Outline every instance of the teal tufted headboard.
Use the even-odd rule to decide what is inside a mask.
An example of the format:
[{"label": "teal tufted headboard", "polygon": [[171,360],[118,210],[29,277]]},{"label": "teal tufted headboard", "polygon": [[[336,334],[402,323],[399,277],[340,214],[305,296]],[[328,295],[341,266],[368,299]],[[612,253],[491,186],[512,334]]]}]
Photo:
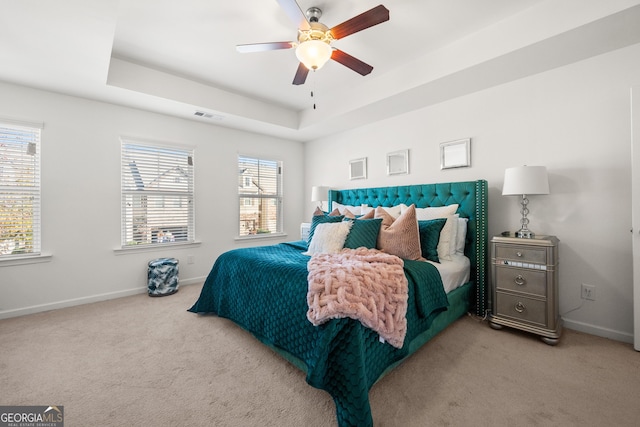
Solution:
[{"label": "teal tufted headboard", "polygon": [[337,190],[329,190],[328,198],[330,211],[334,201],[344,205],[359,206],[363,204],[374,207],[382,206],[387,207],[395,206],[403,203],[407,205],[415,204],[417,208],[436,207],[459,203],[457,212],[462,217],[469,218],[465,254],[471,261],[471,277],[474,282],[476,296],[475,311],[478,316],[484,316],[487,303],[488,271],[488,262],[487,181],[483,180],[476,181],[400,186],[373,188]]}]

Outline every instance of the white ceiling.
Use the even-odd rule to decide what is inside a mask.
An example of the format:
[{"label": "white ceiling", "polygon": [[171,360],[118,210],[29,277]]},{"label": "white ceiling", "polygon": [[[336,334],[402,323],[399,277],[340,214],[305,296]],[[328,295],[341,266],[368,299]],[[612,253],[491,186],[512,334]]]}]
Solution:
[{"label": "white ceiling", "polygon": [[[20,0],[0,0],[0,80],[9,82],[302,141],[317,138],[553,68],[628,45],[640,42],[640,0],[441,0],[298,0],[301,10],[315,5],[323,10],[321,21],[330,28],[383,2],[390,11],[389,21],[334,42],[334,46],[375,67],[371,74],[364,77],[333,61],[309,76],[304,86],[291,85],[298,64],[293,49],[243,54],[236,52],[235,44],[296,40],[297,30],[276,0],[223,1],[219,0]],[[210,119],[193,116],[197,110],[213,115]]]}]

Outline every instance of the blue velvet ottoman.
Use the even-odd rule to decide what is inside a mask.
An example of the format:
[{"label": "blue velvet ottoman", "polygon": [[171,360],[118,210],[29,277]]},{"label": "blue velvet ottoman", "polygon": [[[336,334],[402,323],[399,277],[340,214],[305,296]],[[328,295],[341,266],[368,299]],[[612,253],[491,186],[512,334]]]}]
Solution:
[{"label": "blue velvet ottoman", "polygon": [[160,258],[150,261],[148,264],[148,292],[149,296],[165,296],[170,295],[178,291],[179,284],[178,275],[178,260],[174,258]]}]

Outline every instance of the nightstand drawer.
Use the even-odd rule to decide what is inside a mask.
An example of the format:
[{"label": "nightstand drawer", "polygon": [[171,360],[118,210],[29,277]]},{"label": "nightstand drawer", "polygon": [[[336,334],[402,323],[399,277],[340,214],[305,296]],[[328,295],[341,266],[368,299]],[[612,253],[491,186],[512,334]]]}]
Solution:
[{"label": "nightstand drawer", "polygon": [[542,326],[546,326],[546,312],[547,306],[546,301],[530,299],[515,295],[499,293],[496,310],[497,315],[535,324]]},{"label": "nightstand drawer", "polygon": [[544,271],[499,267],[495,269],[495,281],[497,289],[504,289],[547,297],[546,272]]},{"label": "nightstand drawer", "polygon": [[530,263],[543,264],[547,264],[546,253],[546,249],[542,248],[538,249],[529,247],[525,248],[521,246],[508,246],[496,245],[495,250],[495,258],[508,259]]}]

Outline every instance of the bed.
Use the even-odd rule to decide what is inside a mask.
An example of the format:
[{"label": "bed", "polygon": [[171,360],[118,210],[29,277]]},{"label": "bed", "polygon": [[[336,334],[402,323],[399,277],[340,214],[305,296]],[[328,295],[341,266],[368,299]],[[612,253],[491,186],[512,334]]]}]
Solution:
[{"label": "bed", "polygon": [[480,316],[484,315],[486,306],[488,262],[487,253],[487,181],[475,181],[329,191],[329,206],[385,208],[414,206],[419,209],[457,205],[457,216],[466,219],[467,230],[464,246],[464,254],[469,266],[467,281],[446,293],[439,273],[433,263],[405,259],[403,264],[407,285],[406,333],[401,345],[391,345],[377,332],[352,318],[333,318],[315,327],[307,317],[309,306],[307,299],[310,256],[306,254],[309,246],[307,241],[295,241],[266,246],[237,249],[226,252],[217,259],[196,302],[188,311],[196,313],[211,313],[230,319],[306,373],[306,380],[310,385],[327,391],[335,401],[338,426],[373,426],[368,396],[369,390],[381,378],[458,318],[469,312]]}]

